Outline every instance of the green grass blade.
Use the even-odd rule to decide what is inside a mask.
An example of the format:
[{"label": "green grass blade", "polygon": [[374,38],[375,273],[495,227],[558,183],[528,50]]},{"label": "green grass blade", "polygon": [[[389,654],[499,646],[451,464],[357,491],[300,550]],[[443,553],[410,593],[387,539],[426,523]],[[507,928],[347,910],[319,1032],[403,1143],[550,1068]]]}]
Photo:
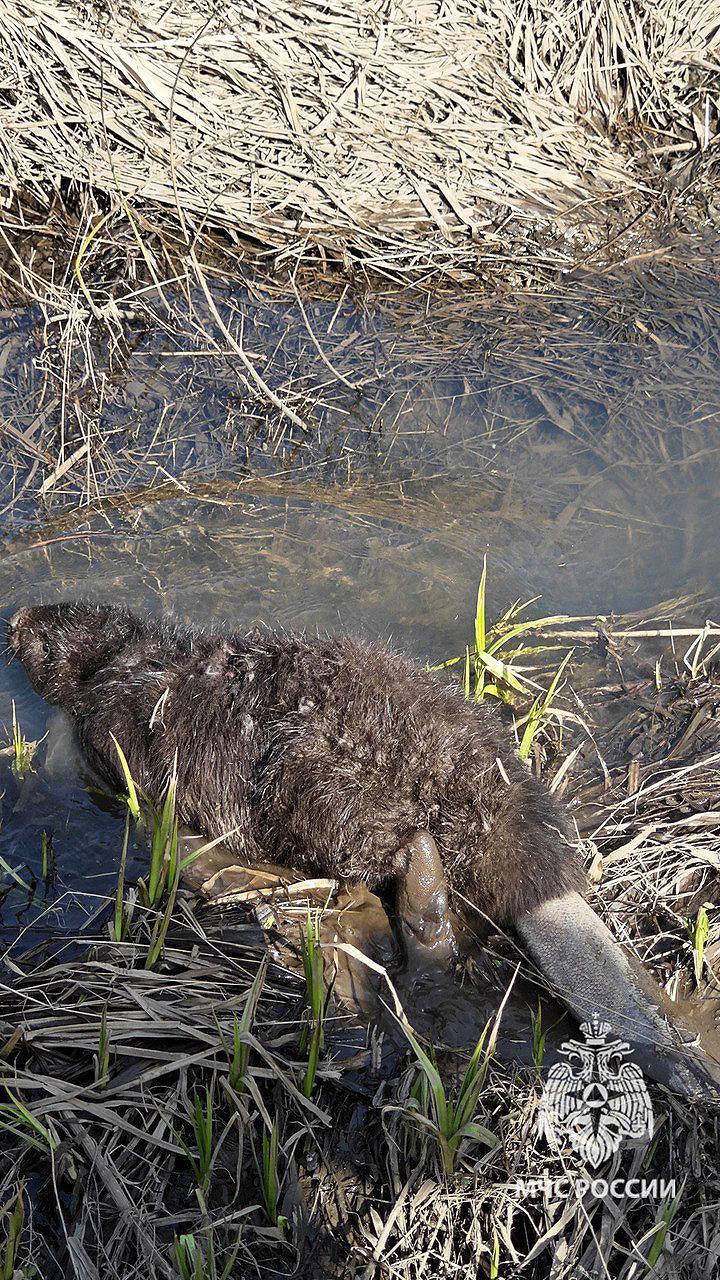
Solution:
[{"label": "green grass blade", "polygon": [[444,1130],[447,1123],[447,1100],[443,1083],[437,1068],[422,1048],[409,1027],[406,1023],[401,1023],[402,1028],[411,1045],[420,1065],[428,1080],[435,1107],[439,1129]]},{"label": "green grass blade", "polygon": [[114,940],[119,943],[124,940],[126,925],[124,905],[124,889],[126,865],[129,839],[130,810],[126,814],[123,842],[115,898],[115,906],[113,930]]},{"label": "green grass blade", "polygon": [[141,819],[141,810],[137,791],[127,760],[123,751],[115,736],[111,732],[110,736],[116,749],[125,781],[127,792],[127,801],[128,807],[135,821],[139,822]]},{"label": "green grass blade", "polygon": [[486,650],[486,599],[487,557],[486,554],[483,558],[483,568],[478,589],[475,618],[475,641],[476,653]]}]

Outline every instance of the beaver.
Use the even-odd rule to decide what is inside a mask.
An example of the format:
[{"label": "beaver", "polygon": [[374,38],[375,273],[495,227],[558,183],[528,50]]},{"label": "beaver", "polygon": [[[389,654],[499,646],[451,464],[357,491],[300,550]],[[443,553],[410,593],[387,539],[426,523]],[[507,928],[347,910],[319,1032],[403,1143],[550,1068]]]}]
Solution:
[{"label": "beaver", "polygon": [[37,693],[69,714],[81,750],[92,769],[115,788],[124,783],[114,739],[121,745],[135,781],[154,804],[161,801],[173,771],[177,780],[177,810],[180,821],[211,839],[220,838],[247,862],[272,859],[311,873],[364,882],[371,889],[394,883],[400,931],[409,950],[452,964],[455,949],[448,909],[448,890],[464,908],[516,933],[563,1000],[582,1021],[598,1013],[609,1016],[650,1075],[687,1096],[720,1099],[720,1068],[690,1042],[694,1037],[642,964],[625,953],[582,895],[583,882],[565,810],[516,757],[498,714],[484,703],[470,704],[461,692],[406,656],[350,636],[307,636],[254,628],[249,634],[195,630],[120,607],[77,602],[21,608],[8,623],[8,650],[19,657]]}]

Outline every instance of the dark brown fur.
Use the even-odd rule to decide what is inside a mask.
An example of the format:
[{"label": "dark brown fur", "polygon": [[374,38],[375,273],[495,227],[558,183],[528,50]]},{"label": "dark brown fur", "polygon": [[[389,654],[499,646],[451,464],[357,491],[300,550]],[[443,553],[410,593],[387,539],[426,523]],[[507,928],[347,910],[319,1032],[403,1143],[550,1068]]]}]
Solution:
[{"label": "dark brown fur", "polygon": [[405,657],[349,637],[313,638],[257,631],[244,635],[199,632],[137,616],[123,609],[77,603],[20,610],[9,630],[10,649],[20,657],[37,691],[71,715],[81,747],[91,765],[115,787],[123,784],[111,735],[122,745],[135,781],[157,802],[177,759],[178,811],[183,822],[212,838],[231,832],[227,843],[246,859],[264,858],[374,886],[405,871],[405,842],[412,830],[425,829],[435,837],[451,887],[500,924],[579,883],[563,810],[515,758],[497,716],[486,705],[471,706],[460,694]]}]

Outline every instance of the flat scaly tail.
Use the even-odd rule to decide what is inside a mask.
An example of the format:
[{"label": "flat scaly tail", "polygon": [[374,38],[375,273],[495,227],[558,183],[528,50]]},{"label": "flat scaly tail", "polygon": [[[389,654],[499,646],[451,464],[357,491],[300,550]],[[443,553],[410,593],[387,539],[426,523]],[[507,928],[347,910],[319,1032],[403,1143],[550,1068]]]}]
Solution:
[{"label": "flat scaly tail", "polygon": [[595,1011],[610,1022],[614,1033],[628,1042],[638,1063],[647,1075],[684,1097],[720,1106],[720,1066],[698,1046],[696,1033],[638,960],[626,954],[610,931],[579,892],[570,892],[546,901],[514,921],[514,927],[554,991],[580,1020],[589,1020]]}]

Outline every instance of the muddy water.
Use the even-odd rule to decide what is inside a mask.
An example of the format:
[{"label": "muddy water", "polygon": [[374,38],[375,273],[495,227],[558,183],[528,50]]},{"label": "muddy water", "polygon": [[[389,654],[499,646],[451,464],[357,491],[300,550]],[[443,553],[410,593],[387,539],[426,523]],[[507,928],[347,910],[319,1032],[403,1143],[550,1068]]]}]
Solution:
[{"label": "muddy water", "polygon": [[[626,610],[655,611],[659,602],[687,598],[686,617],[702,620],[717,610],[720,576],[716,551],[720,538],[720,319],[714,246],[669,250],[608,275],[571,277],[561,291],[545,298],[446,301],[310,296],[303,301],[218,288],[215,305],[233,333],[242,314],[244,347],[274,394],[303,419],[303,429],[266,403],[196,299],[169,324],[158,313],[132,325],[129,350],[112,364],[99,343],[92,389],[81,385],[75,416],[64,404],[52,410],[53,337],[34,310],[4,312],[1,400],[5,420],[27,435],[48,402],[68,459],[83,427],[92,447],[57,479],[48,456],[32,471],[37,456],[10,437],[0,467],[4,513],[0,552],[0,599],[6,607],[79,595],[117,600],[207,625],[222,621],[363,631],[433,661],[464,651],[483,554],[490,556],[490,612],[541,594],[536,610],[584,615]],[[114,886],[121,838],[117,816],[85,790],[66,738],[16,666],[0,668],[0,727],[9,742],[13,702],[22,732],[40,743],[32,771],[20,783],[1,756],[0,891],[5,944],[13,949],[92,928],[93,915]],[[51,846],[49,883],[43,883],[43,841]],[[140,871],[144,854],[136,849],[129,874]]]}]

